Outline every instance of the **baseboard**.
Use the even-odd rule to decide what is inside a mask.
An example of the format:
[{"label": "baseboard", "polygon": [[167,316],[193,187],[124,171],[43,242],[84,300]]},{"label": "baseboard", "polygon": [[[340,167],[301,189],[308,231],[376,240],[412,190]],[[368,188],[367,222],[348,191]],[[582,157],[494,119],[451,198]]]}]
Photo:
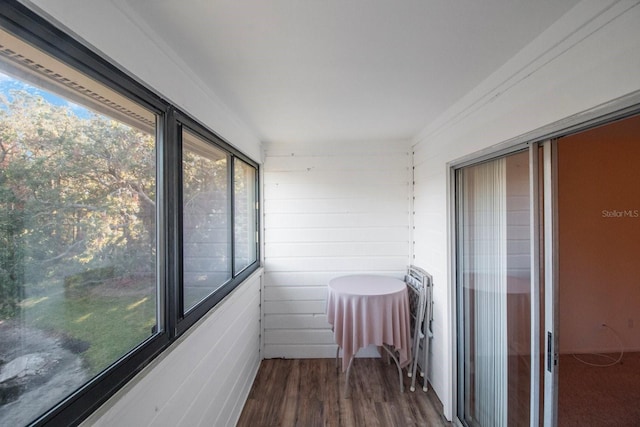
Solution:
[{"label": "baseboard", "polygon": [[623,350],[619,347],[612,347],[610,348],[593,348],[567,349],[560,351],[560,355],[583,354],[617,354],[621,352],[621,350],[625,353],[640,352],[640,347],[624,348]]}]

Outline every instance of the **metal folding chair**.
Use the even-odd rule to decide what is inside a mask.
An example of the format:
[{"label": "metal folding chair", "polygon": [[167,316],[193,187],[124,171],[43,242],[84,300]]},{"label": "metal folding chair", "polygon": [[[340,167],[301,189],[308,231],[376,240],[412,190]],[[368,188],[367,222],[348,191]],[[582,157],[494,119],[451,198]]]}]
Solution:
[{"label": "metal folding chair", "polygon": [[420,370],[420,374],[423,379],[423,391],[428,391],[428,384],[427,375],[430,340],[433,336],[431,328],[431,324],[433,316],[432,311],[432,276],[425,271],[415,266],[409,266],[405,280],[409,291],[410,319],[412,339],[412,360],[408,368],[408,377],[412,378],[411,383],[410,390],[415,392],[415,384],[417,371]]}]

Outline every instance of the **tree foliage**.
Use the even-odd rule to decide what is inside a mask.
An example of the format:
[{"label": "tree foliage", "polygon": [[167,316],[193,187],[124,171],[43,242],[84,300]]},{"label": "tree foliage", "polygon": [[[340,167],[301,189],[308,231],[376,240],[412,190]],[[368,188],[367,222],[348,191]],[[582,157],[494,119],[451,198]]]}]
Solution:
[{"label": "tree foliage", "polygon": [[121,274],[147,274],[155,271],[155,142],[153,136],[101,115],[91,113],[78,116],[70,107],[53,105],[40,96],[22,90],[12,92],[0,101],[0,318],[9,317],[15,313],[20,296],[27,284],[41,283],[45,285],[75,272],[114,265]]}]

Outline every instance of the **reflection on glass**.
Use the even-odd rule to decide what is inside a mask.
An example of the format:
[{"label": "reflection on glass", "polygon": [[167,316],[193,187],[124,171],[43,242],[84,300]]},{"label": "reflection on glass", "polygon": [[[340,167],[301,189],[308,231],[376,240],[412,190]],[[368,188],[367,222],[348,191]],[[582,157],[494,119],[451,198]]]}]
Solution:
[{"label": "reflection on glass", "polygon": [[230,218],[228,187],[227,154],[190,132],[183,131],[183,183],[183,309],[185,313],[216,290],[231,278],[231,240],[228,229]]},{"label": "reflection on glass", "polygon": [[[107,88],[0,30],[1,43],[5,48],[0,63],[0,425],[25,425],[36,419],[152,335],[156,327],[156,188],[155,115]],[[46,61],[48,74],[42,74],[41,61]]]},{"label": "reflection on glass", "polygon": [[246,163],[236,159],[234,163],[234,206],[235,210],[234,215],[234,269],[237,273],[257,260],[256,257],[257,253],[256,249],[256,214],[255,201],[256,169]]},{"label": "reflection on glass", "polygon": [[528,152],[522,152],[495,160],[460,169],[457,176],[458,194],[458,280],[461,333],[460,346],[459,417],[469,425],[486,426],[528,425],[530,406],[530,316],[531,300],[529,186]]}]

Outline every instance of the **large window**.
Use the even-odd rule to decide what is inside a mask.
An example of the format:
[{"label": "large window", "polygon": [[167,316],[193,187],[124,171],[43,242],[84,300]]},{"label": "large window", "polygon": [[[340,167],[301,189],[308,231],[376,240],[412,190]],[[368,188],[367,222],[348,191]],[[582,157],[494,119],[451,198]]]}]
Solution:
[{"label": "large window", "polygon": [[[11,2],[0,11],[0,425],[57,424],[77,424],[258,267],[257,236],[257,165],[186,115],[174,112],[171,106],[22,7]],[[64,46],[64,52],[50,46]],[[174,215],[176,205],[182,215]]]}]

